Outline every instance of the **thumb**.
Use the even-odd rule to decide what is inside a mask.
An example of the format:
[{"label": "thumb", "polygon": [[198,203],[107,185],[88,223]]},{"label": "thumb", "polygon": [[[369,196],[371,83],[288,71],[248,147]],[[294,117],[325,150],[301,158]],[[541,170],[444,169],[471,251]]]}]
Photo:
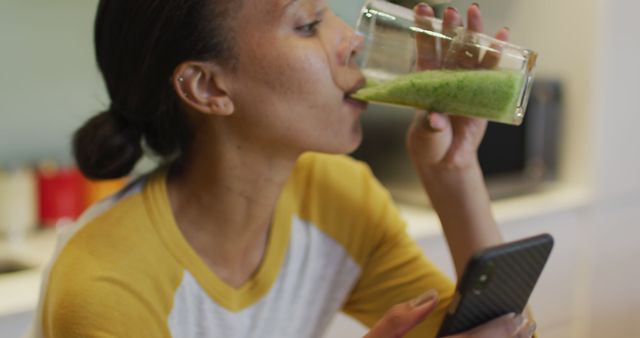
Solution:
[{"label": "thumb", "polygon": [[407,136],[407,144],[410,156],[419,169],[425,167],[440,163],[444,159],[448,152],[453,139],[453,135],[450,118],[447,115],[440,113],[417,110]]},{"label": "thumb", "polygon": [[403,336],[425,319],[435,308],[438,302],[438,293],[434,290],[429,290],[424,294],[408,302],[395,305],[378,321],[364,338],[398,338]]},{"label": "thumb", "polygon": [[416,113],[412,122],[412,126],[423,131],[431,133],[437,133],[445,130],[449,128],[450,122],[446,115],[442,113],[434,112],[429,112],[422,110],[416,110]]}]

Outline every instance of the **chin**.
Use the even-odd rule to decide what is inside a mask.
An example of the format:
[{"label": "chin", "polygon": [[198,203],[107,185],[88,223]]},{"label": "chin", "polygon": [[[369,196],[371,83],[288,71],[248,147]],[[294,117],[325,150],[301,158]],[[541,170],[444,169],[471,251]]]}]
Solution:
[{"label": "chin", "polygon": [[302,152],[308,151],[332,154],[349,154],[355,151],[361,145],[363,138],[363,134],[361,120],[358,118],[345,123],[330,125],[325,125],[325,127],[317,127],[316,131],[320,130],[325,131],[331,130],[333,132],[321,132],[317,134],[315,132],[311,135],[307,134],[308,136],[303,139],[299,139],[297,143]]},{"label": "chin", "polygon": [[362,128],[360,121],[357,121],[354,126],[349,135],[346,137],[345,141],[335,147],[332,151],[328,151],[329,153],[342,154],[349,154],[355,151],[359,147],[362,142],[363,137]]},{"label": "chin", "polygon": [[347,154],[348,154],[352,153],[358,149],[362,142],[362,133],[360,133],[358,138],[352,143],[344,153]]}]

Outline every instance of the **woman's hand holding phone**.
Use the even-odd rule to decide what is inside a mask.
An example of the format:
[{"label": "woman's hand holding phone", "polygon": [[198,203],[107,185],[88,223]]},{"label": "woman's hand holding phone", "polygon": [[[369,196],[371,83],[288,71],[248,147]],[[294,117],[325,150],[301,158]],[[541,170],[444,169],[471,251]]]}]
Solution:
[{"label": "woman's hand holding phone", "polygon": [[[427,318],[432,311],[436,308],[438,302],[437,293],[432,290],[417,298],[411,301],[396,305],[389,310],[371,329],[363,338],[398,338],[402,337]],[[467,332],[443,338],[531,338],[536,328],[535,322],[528,320],[522,315],[517,315],[509,314],[490,321]]]},{"label": "woman's hand holding phone", "polygon": [[528,338],[532,337],[536,329],[536,325],[535,322],[529,320],[523,315],[519,315],[509,314],[490,321],[467,332],[444,338],[501,338],[505,337],[514,338]]}]

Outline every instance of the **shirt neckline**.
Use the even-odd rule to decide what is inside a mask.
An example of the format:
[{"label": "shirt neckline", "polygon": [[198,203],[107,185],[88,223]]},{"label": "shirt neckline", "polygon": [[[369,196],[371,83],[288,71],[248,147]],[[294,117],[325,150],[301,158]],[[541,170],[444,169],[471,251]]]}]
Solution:
[{"label": "shirt neckline", "polygon": [[170,206],[166,185],[167,169],[165,168],[151,175],[150,179],[143,192],[152,223],[163,243],[171,253],[193,276],[210,298],[229,311],[238,312],[259,301],[271,288],[278,276],[283,266],[291,231],[291,220],[293,213],[293,205],[292,190],[287,183],[277,202],[273,217],[269,236],[263,259],[255,274],[241,287],[235,288],[227,284],[215,274],[195,251],[183,235],[178,226]]}]

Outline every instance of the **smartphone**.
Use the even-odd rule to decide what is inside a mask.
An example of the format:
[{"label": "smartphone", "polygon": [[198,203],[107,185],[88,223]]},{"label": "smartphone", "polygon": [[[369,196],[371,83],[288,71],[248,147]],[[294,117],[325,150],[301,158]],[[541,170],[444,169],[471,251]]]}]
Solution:
[{"label": "smartphone", "polygon": [[449,308],[437,337],[453,335],[461,333],[501,316],[511,313],[522,313],[553,248],[554,242],[553,237],[547,233],[516,241],[507,243],[480,251],[470,259],[458,284],[454,298]]}]

